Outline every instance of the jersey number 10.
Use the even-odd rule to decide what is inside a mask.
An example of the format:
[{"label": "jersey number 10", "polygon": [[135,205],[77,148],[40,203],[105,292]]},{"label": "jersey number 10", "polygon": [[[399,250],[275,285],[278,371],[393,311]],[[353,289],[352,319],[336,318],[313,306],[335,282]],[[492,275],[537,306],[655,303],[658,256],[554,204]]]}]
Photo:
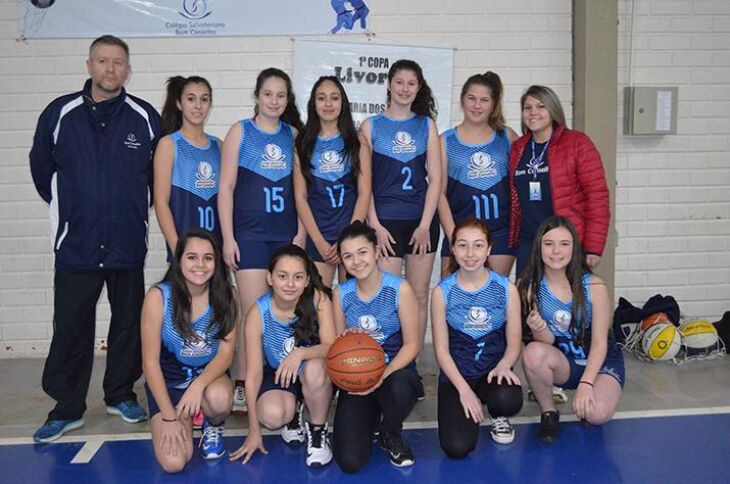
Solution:
[{"label": "jersey number 10", "polygon": [[199,227],[208,231],[209,232],[213,232],[215,228],[215,216],[213,207],[210,206],[206,207],[197,207],[199,215]]}]

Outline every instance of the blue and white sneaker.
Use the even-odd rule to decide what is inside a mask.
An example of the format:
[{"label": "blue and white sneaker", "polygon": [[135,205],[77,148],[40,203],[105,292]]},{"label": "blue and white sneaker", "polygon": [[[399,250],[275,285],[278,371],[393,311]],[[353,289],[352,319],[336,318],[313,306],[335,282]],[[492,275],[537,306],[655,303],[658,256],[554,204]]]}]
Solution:
[{"label": "blue and white sneaker", "polygon": [[199,443],[201,450],[202,457],[207,460],[217,459],[221,457],[225,454],[225,449],[223,445],[222,438],[224,430],[224,426],[222,424],[217,426],[211,424],[206,417],[203,423],[202,432],[202,436]]},{"label": "blue and white sneaker", "polygon": [[84,419],[62,419],[60,420],[48,420],[34,433],[33,438],[34,442],[39,443],[45,443],[57,440],[67,432],[78,429],[84,426]]},{"label": "blue and white sneaker", "polygon": [[147,412],[136,402],[131,400],[129,401],[125,401],[113,406],[107,406],[106,410],[109,415],[117,415],[121,417],[124,422],[131,423],[138,423],[147,420]]}]

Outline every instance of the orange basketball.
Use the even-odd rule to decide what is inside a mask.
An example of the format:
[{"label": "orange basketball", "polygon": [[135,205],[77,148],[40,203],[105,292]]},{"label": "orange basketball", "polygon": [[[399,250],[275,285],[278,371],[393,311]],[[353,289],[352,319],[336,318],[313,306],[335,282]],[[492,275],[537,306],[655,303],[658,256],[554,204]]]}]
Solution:
[{"label": "orange basketball", "polygon": [[386,366],[385,355],[380,345],[371,337],[363,333],[353,332],[345,334],[334,341],[328,352],[327,359],[327,367],[330,378],[335,385],[348,392],[360,392],[368,390],[378,382],[382,376]]},{"label": "orange basketball", "polygon": [[663,312],[657,312],[643,319],[640,324],[640,330],[645,331],[652,326],[659,323],[671,323],[671,322],[667,314]]}]

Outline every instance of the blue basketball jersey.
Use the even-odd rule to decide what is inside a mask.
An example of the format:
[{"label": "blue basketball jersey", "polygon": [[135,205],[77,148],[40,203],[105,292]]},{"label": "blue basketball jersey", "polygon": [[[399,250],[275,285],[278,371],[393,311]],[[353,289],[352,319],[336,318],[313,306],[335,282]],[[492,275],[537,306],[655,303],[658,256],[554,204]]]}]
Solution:
[{"label": "blue basketball jersey", "polygon": [[370,118],[371,133],[373,178],[372,189],[376,212],[379,218],[390,220],[409,220],[420,219],[423,213],[427,188],[428,189],[426,160],[429,131],[429,117],[413,115],[406,119],[391,119],[381,113]]},{"label": "blue basketball jersey", "polygon": [[460,222],[470,217],[474,217],[485,221],[491,230],[497,230],[509,226],[510,204],[511,204],[509,187],[508,170],[510,155],[510,144],[508,132],[506,128],[499,135],[495,132],[490,140],[481,144],[467,144],[460,139],[456,127],[444,132],[444,136],[448,175],[446,196],[455,222]]},{"label": "blue basketball jersey", "polygon": [[586,328],[583,345],[579,346],[570,330],[572,318],[572,300],[566,303],[559,300],[550,289],[545,278],[541,280],[538,293],[539,309],[540,315],[546,322],[548,327],[555,337],[554,346],[558,347],[565,355],[580,360],[585,360],[588,355],[590,344],[590,326],[592,319],[592,306],[590,288],[591,274],[587,273],[582,276],[587,319],[584,323]]},{"label": "blue basketball jersey", "polygon": [[214,310],[209,306],[203,314],[196,320],[192,322],[192,326],[199,339],[192,342],[184,340],[175,328],[173,322],[173,308],[172,291],[169,283],[163,282],[155,286],[161,291],[163,298],[163,316],[161,338],[160,364],[164,378],[168,387],[179,388],[187,388],[194,378],[203,372],[204,368],[217,354],[219,343],[218,337],[219,325],[215,323],[211,324]]},{"label": "blue basketball jersey", "polygon": [[350,279],[340,285],[340,292],[342,309],[345,316],[346,328],[358,328],[365,331],[380,344],[386,354],[386,364],[397,354],[403,344],[400,321],[398,313],[399,293],[403,279],[399,277],[383,271],[381,286],[376,294],[367,301],[362,301],[357,292],[356,279]]},{"label": "blue basketball jersey", "polygon": [[217,195],[219,190],[220,162],[221,155],[219,146],[215,137],[211,135],[207,135],[209,142],[206,147],[197,147],[188,142],[180,132],[176,131],[170,135],[174,145],[174,152],[171,191],[169,203],[178,236],[182,235],[185,231],[191,228],[201,228],[214,234],[219,245],[222,241],[217,212]]},{"label": "blue basketball jersey", "polygon": [[509,279],[503,275],[490,271],[489,279],[484,286],[475,291],[468,291],[460,286],[457,279],[458,271],[438,283],[444,298],[449,339],[449,351],[462,376],[468,381],[485,375],[494,368],[504,355],[506,348],[506,319],[509,300]]},{"label": "blue basketball jersey", "polygon": [[278,131],[270,133],[260,130],[252,119],[241,120],[242,135],[239,151],[239,167],[234,196],[234,209],[233,216],[235,232],[244,234],[245,239],[264,241],[287,241],[293,238],[297,230],[297,220],[292,185],[292,177],[294,141],[292,128],[288,124],[280,122]]},{"label": "blue basketball jersey", "polygon": [[279,321],[273,313],[271,305],[272,295],[270,292],[257,299],[256,303],[261,317],[262,331],[262,340],[265,359],[268,366],[276,370],[281,363],[289,354],[295,346],[294,324],[299,320],[298,316],[287,322]]},{"label": "blue basketball jersey", "polygon": [[308,185],[308,201],[318,227],[324,238],[329,241],[337,239],[340,230],[350,222],[354,209],[357,196],[357,188],[352,177],[352,169],[349,157],[344,155],[344,143],[341,133],[329,138],[318,137],[314,147],[311,159],[312,171],[311,169],[312,180]]}]

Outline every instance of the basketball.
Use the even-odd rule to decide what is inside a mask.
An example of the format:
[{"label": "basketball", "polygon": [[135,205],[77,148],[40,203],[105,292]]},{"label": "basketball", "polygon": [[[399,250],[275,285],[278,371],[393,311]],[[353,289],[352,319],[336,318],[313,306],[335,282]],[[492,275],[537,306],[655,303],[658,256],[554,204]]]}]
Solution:
[{"label": "basketball", "polygon": [[645,331],[649,329],[653,325],[661,323],[671,323],[671,321],[666,313],[662,312],[658,312],[651,315],[643,319],[640,324],[640,330]]},{"label": "basketball", "polygon": [[642,337],[642,350],[647,356],[653,360],[661,361],[673,359],[677,354],[681,348],[681,335],[675,326],[670,322],[660,322],[653,325],[646,331]]},{"label": "basketball", "polygon": [[717,331],[713,324],[705,320],[691,320],[682,324],[679,328],[687,356],[691,356],[701,354],[708,354],[720,348],[719,337]]},{"label": "basketball", "polygon": [[386,367],[385,354],[380,346],[373,338],[366,334],[357,332],[350,332],[336,339],[330,347],[327,357],[327,367],[328,373],[334,385],[348,392],[362,392],[368,390],[378,382],[382,376]]}]

